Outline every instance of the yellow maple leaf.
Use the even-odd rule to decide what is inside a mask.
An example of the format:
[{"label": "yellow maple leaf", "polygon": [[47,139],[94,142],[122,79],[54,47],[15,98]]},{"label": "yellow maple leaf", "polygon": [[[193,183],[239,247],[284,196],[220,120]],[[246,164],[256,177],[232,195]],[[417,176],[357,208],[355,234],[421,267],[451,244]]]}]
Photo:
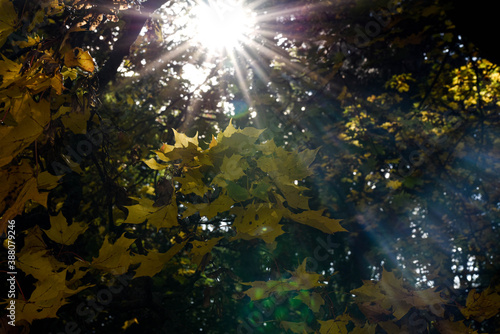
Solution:
[{"label": "yellow maple leaf", "polygon": [[0,0],[0,47],[2,47],[6,41],[9,35],[16,30],[18,20],[18,16],[15,10],[14,6],[12,2],[7,0]]},{"label": "yellow maple leaf", "polygon": [[39,319],[56,318],[58,309],[69,302],[65,299],[93,285],[88,285],[82,286],[76,289],[69,289],[66,285],[66,276],[67,270],[62,271],[57,273],[53,273],[50,277],[35,284],[35,289],[27,301],[16,299],[16,321],[25,320],[30,323],[34,320]]},{"label": "yellow maple leaf", "polygon": [[264,281],[244,282],[240,284],[252,286],[247,290],[243,292],[252,299],[250,300],[258,300],[262,299],[267,298],[272,294],[279,294],[295,290],[295,288],[290,286],[289,282],[286,280],[272,280],[268,281]]},{"label": "yellow maple leaf", "polygon": [[[22,64],[13,61],[9,59],[2,55],[3,61],[0,61],[0,74],[2,77],[2,83],[0,86],[0,88],[5,88],[9,86],[13,83],[20,79],[20,75],[19,75],[22,65]],[[10,93],[9,96],[13,96]]]},{"label": "yellow maple leaf", "polygon": [[158,163],[155,158],[150,158],[152,159],[144,159],[143,162],[150,168],[154,170],[161,170],[165,169],[170,165],[166,165]]},{"label": "yellow maple leaf", "polygon": [[221,195],[212,202],[210,203],[201,203],[197,204],[185,203],[182,204],[188,208],[182,214],[182,218],[189,217],[199,211],[200,216],[204,216],[210,219],[214,218],[218,214],[230,210],[234,204],[234,200],[226,195]]},{"label": "yellow maple leaf", "polygon": [[237,235],[230,240],[240,239],[249,240],[259,238],[263,240],[268,244],[272,244],[279,235],[283,234],[282,225],[279,225],[283,215],[280,209],[274,208],[269,204],[255,204],[253,203],[248,205],[244,208],[240,207],[233,208],[230,212],[236,216],[233,225],[237,232]]},{"label": "yellow maple leaf", "polygon": [[347,334],[348,332],[346,326],[349,323],[346,321],[330,320],[324,321],[318,320],[321,326],[319,332],[321,334]]},{"label": "yellow maple leaf", "polygon": [[494,289],[490,287],[479,293],[476,289],[472,289],[469,293],[466,302],[466,306],[460,309],[461,313],[468,319],[472,318],[477,321],[481,322],[494,316],[498,314],[500,310],[500,294]]},{"label": "yellow maple leaf", "polygon": [[139,204],[130,206],[126,206],[129,212],[127,218],[123,223],[134,224],[140,224],[146,221],[158,229],[163,228],[170,228],[178,225],[177,216],[177,206],[175,196],[175,194],[173,194],[170,204],[162,207],[154,207],[154,200],[133,198],[139,202]]},{"label": "yellow maple leaf", "polygon": [[55,273],[59,271],[60,269],[65,267],[65,264],[56,260],[46,249],[33,251],[25,246],[22,250],[18,255],[18,262],[17,264],[20,269],[28,275],[31,275],[38,280],[41,281],[48,279]]},{"label": "yellow maple leaf", "polygon": [[165,253],[160,253],[152,250],[146,255],[134,255],[132,258],[132,263],[140,263],[140,266],[136,270],[135,278],[144,276],[148,276],[152,277],[161,271],[166,263],[182,250],[186,244],[188,240],[181,243],[175,244]]},{"label": "yellow maple leaf", "polygon": [[91,265],[95,268],[109,272],[114,275],[121,275],[127,272],[128,268],[132,262],[132,259],[129,253],[129,246],[136,240],[127,238],[123,235],[114,242],[112,245],[108,240],[108,236],[106,236],[102,246],[99,251],[99,255],[97,258],[93,258]]},{"label": "yellow maple leaf", "polygon": [[239,162],[242,158],[242,156],[238,154],[234,154],[229,157],[224,156],[223,161],[221,168],[222,177],[227,180],[237,180],[245,175],[244,171]]},{"label": "yellow maple leaf", "polygon": [[397,188],[401,187],[402,183],[401,181],[396,180],[392,180],[387,182],[387,187],[391,188],[392,189],[399,189]]},{"label": "yellow maple leaf", "polygon": [[35,141],[43,131],[45,127],[50,121],[50,104],[47,100],[43,99],[36,103],[29,94],[25,93],[19,98],[15,98],[10,101],[10,107],[8,111],[13,118],[17,125],[13,126],[4,126],[0,127],[0,141],[3,143],[0,147],[0,167],[7,164],[24,149]]},{"label": "yellow maple leaf", "polygon": [[78,237],[88,229],[88,225],[74,222],[69,226],[66,219],[61,212],[56,216],[50,216],[51,228],[48,230],[44,230],[45,234],[52,240],[58,243],[65,245],[70,245],[74,243]]},{"label": "yellow maple leaf", "polygon": [[306,291],[304,290],[305,291],[300,291],[299,293],[294,299],[302,301],[305,304],[314,312],[319,312],[321,306],[325,304],[324,300],[319,293],[315,292]]},{"label": "yellow maple leaf", "polygon": [[291,278],[278,280],[262,281],[246,282],[241,284],[250,286],[252,287],[244,292],[247,295],[253,300],[257,300],[267,298],[274,293],[281,293],[289,291],[293,291],[308,290],[317,287],[324,286],[325,284],[320,282],[324,276],[313,272],[308,272],[306,269],[307,259],[304,259],[303,263],[294,271],[288,271],[292,274]]},{"label": "yellow maple leaf", "polygon": [[299,223],[313,227],[322,231],[326,233],[331,234],[338,232],[346,232],[348,231],[339,224],[341,220],[335,219],[330,218],[323,215],[324,210],[311,210],[305,211],[301,213],[295,214],[287,210],[285,216]]},{"label": "yellow maple leaf", "polygon": [[94,62],[92,57],[88,51],[84,51],[83,49],[77,47],[65,53],[64,58],[64,65],[68,67],[78,67],[83,70],[89,72],[93,72],[95,68]]},{"label": "yellow maple leaf", "polygon": [[296,287],[296,290],[308,290],[317,287],[323,286],[326,284],[318,282],[324,277],[322,275],[314,272],[308,272],[306,267],[307,265],[307,259],[304,259],[301,265],[294,271],[289,271],[292,276],[288,280],[292,285]]},{"label": "yellow maple leaf", "polygon": [[2,216],[0,228],[0,231],[5,231],[8,221],[12,219],[23,212],[26,202],[31,200],[44,206],[47,205],[48,192],[40,192],[38,187],[37,180],[34,176],[34,171],[27,161],[23,160],[20,166],[11,166],[7,169],[0,172],[0,174],[3,184],[0,188],[0,212],[5,211]]},{"label": "yellow maple leaf", "polygon": [[297,322],[281,321],[280,323],[280,327],[282,327],[286,332],[290,331],[293,333],[300,333],[298,334],[307,333],[311,333],[312,329],[308,326],[306,322]]},{"label": "yellow maple leaf", "polygon": [[200,241],[196,240],[191,242],[192,246],[193,246],[190,252],[192,262],[198,266],[200,266],[201,263],[204,257],[211,252],[213,248],[223,237],[217,237],[204,241]]}]

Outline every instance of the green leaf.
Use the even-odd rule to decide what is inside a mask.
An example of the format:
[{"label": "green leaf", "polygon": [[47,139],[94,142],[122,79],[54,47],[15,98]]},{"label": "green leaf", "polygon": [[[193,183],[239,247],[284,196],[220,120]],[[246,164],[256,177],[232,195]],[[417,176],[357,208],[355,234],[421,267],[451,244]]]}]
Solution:
[{"label": "green leaf", "polygon": [[244,188],[232,181],[227,181],[227,191],[228,195],[236,201],[239,202],[244,201],[250,198],[250,194],[247,189]]}]

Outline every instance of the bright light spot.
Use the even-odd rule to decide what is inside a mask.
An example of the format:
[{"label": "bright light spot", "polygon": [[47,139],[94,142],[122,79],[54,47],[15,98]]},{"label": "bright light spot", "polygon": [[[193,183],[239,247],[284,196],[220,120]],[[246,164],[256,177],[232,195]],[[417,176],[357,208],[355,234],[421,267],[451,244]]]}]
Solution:
[{"label": "bright light spot", "polygon": [[203,86],[201,85],[205,83],[210,72],[210,69],[206,68],[201,68],[189,63],[183,66],[183,77],[191,82],[191,87],[195,89],[199,87],[204,91],[210,87],[207,85]]},{"label": "bright light spot", "polygon": [[206,47],[209,51],[216,52],[238,48],[251,31],[253,24],[253,17],[250,11],[242,7],[241,3],[234,1],[209,1],[208,4],[200,3],[195,9],[195,23],[197,26],[195,32],[197,42]]}]

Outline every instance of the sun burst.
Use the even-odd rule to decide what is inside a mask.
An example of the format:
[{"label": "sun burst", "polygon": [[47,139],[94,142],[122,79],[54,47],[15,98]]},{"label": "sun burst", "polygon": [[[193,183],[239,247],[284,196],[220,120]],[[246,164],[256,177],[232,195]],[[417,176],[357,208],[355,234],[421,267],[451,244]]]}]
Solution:
[{"label": "sun burst", "polygon": [[196,42],[208,51],[212,53],[230,52],[241,47],[249,37],[255,24],[253,15],[250,9],[244,7],[242,3],[234,1],[210,1],[201,3],[195,8],[195,17],[196,31],[195,38]]}]

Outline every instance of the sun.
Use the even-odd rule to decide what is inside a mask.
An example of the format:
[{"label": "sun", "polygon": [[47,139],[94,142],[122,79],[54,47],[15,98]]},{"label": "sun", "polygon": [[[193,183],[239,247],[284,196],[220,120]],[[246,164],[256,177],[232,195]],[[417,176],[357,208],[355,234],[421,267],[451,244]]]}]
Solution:
[{"label": "sun", "polygon": [[195,9],[194,17],[196,26],[195,33],[195,38],[196,42],[208,51],[213,53],[230,52],[241,47],[250,36],[254,24],[252,12],[243,6],[240,2],[234,1],[208,0],[208,2],[201,2]]}]

